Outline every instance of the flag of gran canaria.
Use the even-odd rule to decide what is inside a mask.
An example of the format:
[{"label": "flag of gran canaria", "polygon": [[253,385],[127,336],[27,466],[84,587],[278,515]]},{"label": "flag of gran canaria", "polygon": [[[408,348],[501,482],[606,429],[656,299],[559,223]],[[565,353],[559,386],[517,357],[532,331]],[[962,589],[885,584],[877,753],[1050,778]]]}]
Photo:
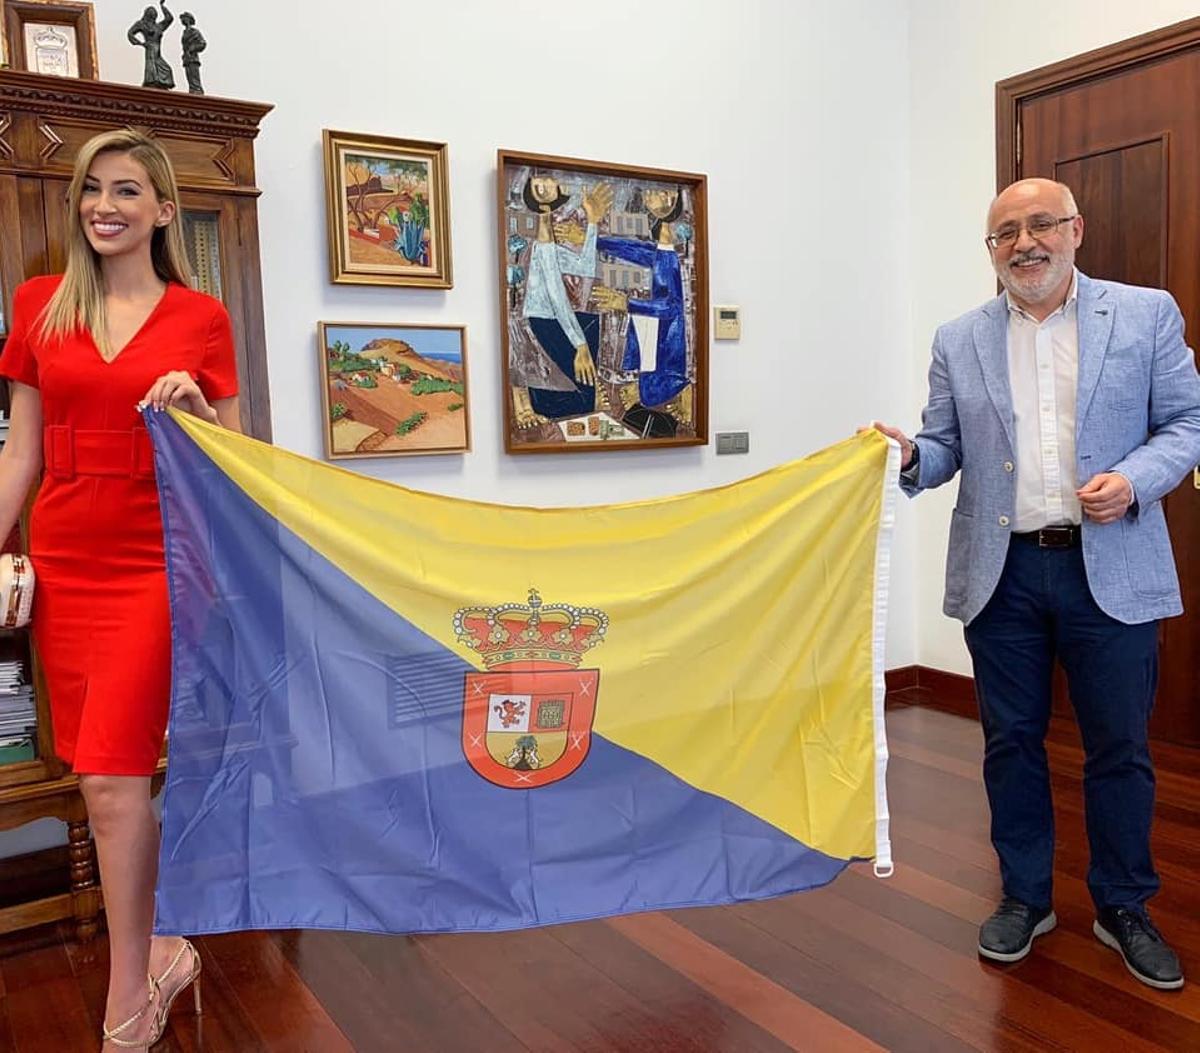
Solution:
[{"label": "flag of gran canaria", "polygon": [[161,933],[305,927],[401,932],[510,929],[621,913],[769,897],[823,885],[856,858],[891,867],[884,777],[883,654],[887,558],[898,453],[875,431],[727,487],[655,500],[579,509],[512,508],[424,494],[343,471],[177,414],[151,414],[173,613],[173,696],[157,909]]}]

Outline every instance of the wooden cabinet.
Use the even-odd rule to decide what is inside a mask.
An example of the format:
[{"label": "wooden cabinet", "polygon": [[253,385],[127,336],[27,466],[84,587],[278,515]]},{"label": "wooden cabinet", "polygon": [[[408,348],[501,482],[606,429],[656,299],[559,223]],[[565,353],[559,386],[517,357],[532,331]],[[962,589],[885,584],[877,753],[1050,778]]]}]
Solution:
[{"label": "wooden cabinet", "polygon": [[[270,439],[270,413],[262,303],[253,143],[268,105],[0,69],[0,346],[10,321],[13,289],[29,276],[60,272],[64,266],[67,223],[65,196],[77,149],[97,132],[132,126],[155,137],[172,158],[182,195],[184,234],[200,288],[222,298],[229,311],[236,339],[243,429],[258,438]],[[21,657],[35,682],[38,728],[35,759],[0,765],[0,831],[43,817],[55,817],[69,824],[70,889],[32,902],[0,907],[0,932],[74,916],[81,939],[95,934],[101,895],[86,815],[75,779],[53,755],[48,699],[27,631],[0,631],[0,659]],[[7,408],[7,390],[0,392],[0,408]]]}]

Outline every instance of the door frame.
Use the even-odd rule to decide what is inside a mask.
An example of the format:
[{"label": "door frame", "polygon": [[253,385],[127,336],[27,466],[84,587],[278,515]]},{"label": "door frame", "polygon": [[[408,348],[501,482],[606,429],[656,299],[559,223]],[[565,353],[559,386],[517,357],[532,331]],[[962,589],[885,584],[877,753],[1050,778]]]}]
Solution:
[{"label": "door frame", "polygon": [[1023,102],[1036,95],[1108,75],[1200,44],[1200,16],[1156,30],[997,82],[996,89],[996,151],[997,193],[1021,176],[1020,106]]}]

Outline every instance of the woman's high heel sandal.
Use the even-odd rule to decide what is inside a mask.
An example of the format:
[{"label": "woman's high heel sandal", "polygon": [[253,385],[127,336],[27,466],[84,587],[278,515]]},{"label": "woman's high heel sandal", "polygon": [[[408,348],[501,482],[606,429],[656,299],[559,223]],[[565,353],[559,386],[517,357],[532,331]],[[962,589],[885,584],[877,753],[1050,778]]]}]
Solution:
[{"label": "woman's high heel sandal", "polygon": [[[202,1012],[200,977],[202,965],[200,955],[190,941],[183,939],[180,947],[167,967],[160,976],[151,980],[160,991],[161,1005],[159,1016],[161,1024],[159,1035],[165,1027],[168,1014],[174,1001],[190,984],[193,988],[193,997],[195,1013],[199,1016]],[[189,956],[189,969],[185,977],[172,986],[168,982],[183,960],[185,954]]]},{"label": "woman's high heel sandal", "polygon": [[[152,977],[148,977],[149,992],[146,1004],[130,1017],[114,1027],[102,1026],[102,1039],[116,1047],[134,1049],[149,1048],[156,1043],[161,1036],[165,1017],[159,1000],[160,996],[157,981]],[[150,1031],[146,1037],[138,1039],[126,1037],[131,1031],[147,1014],[153,1014]]]}]

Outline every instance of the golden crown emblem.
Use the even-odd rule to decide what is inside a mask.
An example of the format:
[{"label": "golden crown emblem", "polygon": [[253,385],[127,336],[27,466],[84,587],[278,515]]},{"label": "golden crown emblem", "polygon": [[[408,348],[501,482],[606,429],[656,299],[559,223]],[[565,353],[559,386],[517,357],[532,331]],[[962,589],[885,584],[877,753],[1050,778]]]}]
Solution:
[{"label": "golden crown emblem", "polygon": [[583,608],[565,604],[545,604],[536,589],[530,589],[527,603],[508,603],[490,607],[477,606],[461,608],[453,616],[453,625],[458,642],[480,653],[488,670],[513,663],[532,661],[578,667],[586,651],[603,642],[608,624],[608,615],[596,608]]}]

